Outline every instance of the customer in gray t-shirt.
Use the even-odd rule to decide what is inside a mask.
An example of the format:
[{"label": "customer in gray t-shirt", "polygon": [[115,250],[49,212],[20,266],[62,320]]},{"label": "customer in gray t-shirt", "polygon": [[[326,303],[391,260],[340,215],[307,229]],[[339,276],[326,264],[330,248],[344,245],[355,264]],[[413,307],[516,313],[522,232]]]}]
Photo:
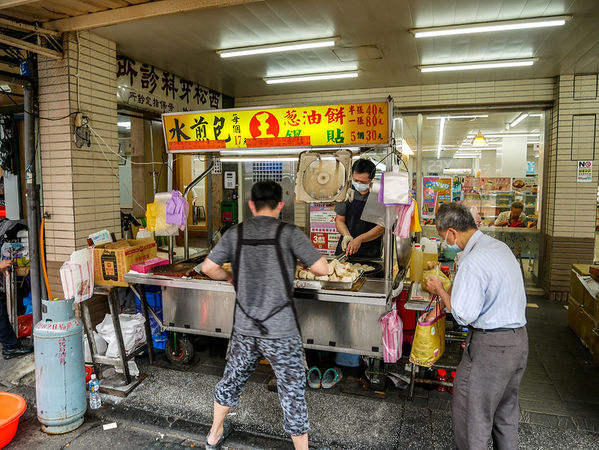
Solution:
[{"label": "customer in gray t-shirt", "polygon": [[[213,279],[230,281],[236,288],[236,303],[234,329],[230,354],[223,378],[216,387],[214,397],[214,418],[206,448],[218,449],[232,429],[224,420],[231,407],[238,403],[242,388],[262,356],[269,360],[276,375],[284,418],[285,429],[291,436],[296,449],[308,449],[308,436],[309,426],[305,393],[305,376],[302,345],[292,300],[292,286],[296,263],[298,259],[316,275],[327,275],[328,265],[324,257],[316,250],[307,236],[296,226],[280,222],[278,218],[283,207],[281,186],[273,181],[261,181],[252,186],[250,206],[253,217],[227,231],[202,265],[202,271]],[[220,267],[224,262],[230,262],[233,269],[232,273]]]}]

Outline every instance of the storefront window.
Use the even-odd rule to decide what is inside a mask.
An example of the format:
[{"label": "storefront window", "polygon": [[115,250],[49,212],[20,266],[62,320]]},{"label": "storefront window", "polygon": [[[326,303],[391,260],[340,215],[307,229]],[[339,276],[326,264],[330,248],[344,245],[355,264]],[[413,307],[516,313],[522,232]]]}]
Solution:
[{"label": "storefront window", "polygon": [[[422,152],[410,158],[410,171],[414,174],[415,190],[419,192],[421,215],[424,224],[423,235],[430,237],[437,237],[433,219],[438,208],[444,202],[457,201],[465,204],[479,221],[481,231],[507,243],[519,260],[528,281],[533,285],[538,275],[538,256],[540,236],[540,218],[544,124],[544,111],[525,110],[519,111],[451,113],[422,114],[422,142],[418,142],[418,116],[404,116],[403,136],[408,146],[413,150],[421,148]],[[419,178],[416,173],[420,157],[422,172]]]}]

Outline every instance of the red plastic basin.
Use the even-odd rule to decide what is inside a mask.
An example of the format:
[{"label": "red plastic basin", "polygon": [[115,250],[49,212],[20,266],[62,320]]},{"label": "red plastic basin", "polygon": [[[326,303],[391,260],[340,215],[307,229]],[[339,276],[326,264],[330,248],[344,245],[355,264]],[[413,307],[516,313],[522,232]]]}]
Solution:
[{"label": "red plastic basin", "polygon": [[5,392],[0,392],[0,449],[5,447],[15,436],[20,418],[25,411],[27,406],[24,398],[16,394]]}]

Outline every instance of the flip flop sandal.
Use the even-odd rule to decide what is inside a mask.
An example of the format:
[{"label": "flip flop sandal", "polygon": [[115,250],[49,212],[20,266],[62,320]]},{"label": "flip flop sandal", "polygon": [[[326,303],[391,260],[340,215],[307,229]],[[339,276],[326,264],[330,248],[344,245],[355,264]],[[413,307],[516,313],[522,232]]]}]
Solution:
[{"label": "flip flop sandal", "polygon": [[321,387],[322,374],[321,373],[318,367],[312,367],[308,372],[307,376],[308,384],[310,388],[317,389]]},{"label": "flip flop sandal", "polygon": [[221,437],[217,443],[213,445],[208,444],[207,440],[206,442],[205,449],[208,450],[220,450],[223,444],[223,443],[226,439],[231,433],[233,428],[231,424],[229,422],[225,422],[223,425],[223,433]]},{"label": "flip flop sandal", "polygon": [[329,389],[340,382],[343,378],[343,372],[338,368],[328,368],[325,372],[322,378],[321,386],[325,389]]}]

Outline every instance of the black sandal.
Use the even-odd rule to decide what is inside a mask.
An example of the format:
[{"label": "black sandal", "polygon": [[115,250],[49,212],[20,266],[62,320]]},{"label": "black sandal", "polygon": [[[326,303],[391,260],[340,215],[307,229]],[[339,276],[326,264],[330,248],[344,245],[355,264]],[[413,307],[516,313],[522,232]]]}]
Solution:
[{"label": "black sandal", "polygon": [[213,445],[208,444],[207,440],[205,446],[206,450],[220,450],[223,444],[223,443],[226,439],[231,433],[233,429],[232,425],[228,422],[223,423],[223,433],[221,437],[217,443]]}]

